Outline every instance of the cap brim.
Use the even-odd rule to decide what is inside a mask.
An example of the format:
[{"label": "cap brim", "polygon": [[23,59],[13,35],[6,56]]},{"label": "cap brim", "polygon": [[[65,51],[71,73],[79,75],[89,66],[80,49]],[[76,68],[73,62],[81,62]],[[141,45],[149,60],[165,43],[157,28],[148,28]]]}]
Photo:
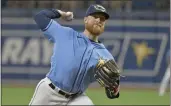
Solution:
[{"label": "cap brim", "polygon": [[106,20],[110,18],[109,14],[108,14],[105,12],[95,12],[88,15],[99,14],[103,14],[105,16]]}]

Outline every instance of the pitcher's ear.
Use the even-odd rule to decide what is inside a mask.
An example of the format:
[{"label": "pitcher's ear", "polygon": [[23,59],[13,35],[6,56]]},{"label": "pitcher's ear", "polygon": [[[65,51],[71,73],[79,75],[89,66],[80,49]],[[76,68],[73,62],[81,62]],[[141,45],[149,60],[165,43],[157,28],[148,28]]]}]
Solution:
[{"label": "pitcher's ear", "polygon": [[84,17],[84,23],[87,23],[87,17]]}]

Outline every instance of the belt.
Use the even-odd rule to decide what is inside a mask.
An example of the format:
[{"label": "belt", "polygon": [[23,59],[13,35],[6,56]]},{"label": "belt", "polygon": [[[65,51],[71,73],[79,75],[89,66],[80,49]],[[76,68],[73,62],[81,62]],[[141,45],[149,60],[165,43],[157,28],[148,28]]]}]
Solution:
[{"label": "belt", "polygon": [[[73,94],[69,94],[61,90],[58,90],[58,93],[62,95],[66,98],[72,98],[76,96],[77,95],[79,94],[77,93]],[[55,86],[53,83],[50,83],[49,85],[54,91],[56,87]]]}]

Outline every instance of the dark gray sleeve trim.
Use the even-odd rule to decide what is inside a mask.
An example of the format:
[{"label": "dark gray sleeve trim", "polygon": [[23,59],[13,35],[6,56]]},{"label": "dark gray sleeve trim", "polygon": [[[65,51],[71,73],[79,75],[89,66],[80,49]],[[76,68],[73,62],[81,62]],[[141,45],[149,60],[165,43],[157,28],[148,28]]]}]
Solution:
[{"label": "dark gray sleeve trim", "polygon": [[55,9],[45,9],[47,10],[43,10],[38,13],[34,16],[34,19],[39,28],[44,31],[48,29],[47,27],[49,24],[49,27],[52,22],[51,19],[60,18],[61,16],[61,14]]}]

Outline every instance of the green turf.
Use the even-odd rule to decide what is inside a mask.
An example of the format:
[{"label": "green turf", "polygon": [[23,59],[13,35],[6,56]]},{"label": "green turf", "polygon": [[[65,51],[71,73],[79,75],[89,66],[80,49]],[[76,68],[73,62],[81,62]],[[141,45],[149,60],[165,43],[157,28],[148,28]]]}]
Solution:
[{"label": "green turf", "polygon": [[[162,97],[158,96],[158,92],[157,91],[147,90],[121,90],[121,95],[119,99],[117,99],[111,100],[107,98],[105,94],[103,89],[90,89],[87,91],[87,95],[92,99],[93,103],[97,105],[102,104],[100,105],[104,104],[113,105],[111,104],[118,105],[169,105],[170,103],[169,101],[170,97],[169,93],[167,93],[163,96]],[[14,88],[7,87],[3,87],[2,90],[2,105],[27,105],[29,102],[31,98],[34,91],[34,88],[20,88],[12,87]]]},{"label": "green turf", "polygon": [[89,90],[87,93],[88,96],[93,100],[94,104],[99,105],[105,104],[116,105],[169,105],[170,103],[170,96],[168,92],[167,94],[162,97],[158,96],[158,92],[157,91],[147,90],[124,90],[120,92],[121,94],[119,99],[114,99],[114,100],[106,98],[106,96],[103,90],[96,90],[98,91],[93,90]]}]

